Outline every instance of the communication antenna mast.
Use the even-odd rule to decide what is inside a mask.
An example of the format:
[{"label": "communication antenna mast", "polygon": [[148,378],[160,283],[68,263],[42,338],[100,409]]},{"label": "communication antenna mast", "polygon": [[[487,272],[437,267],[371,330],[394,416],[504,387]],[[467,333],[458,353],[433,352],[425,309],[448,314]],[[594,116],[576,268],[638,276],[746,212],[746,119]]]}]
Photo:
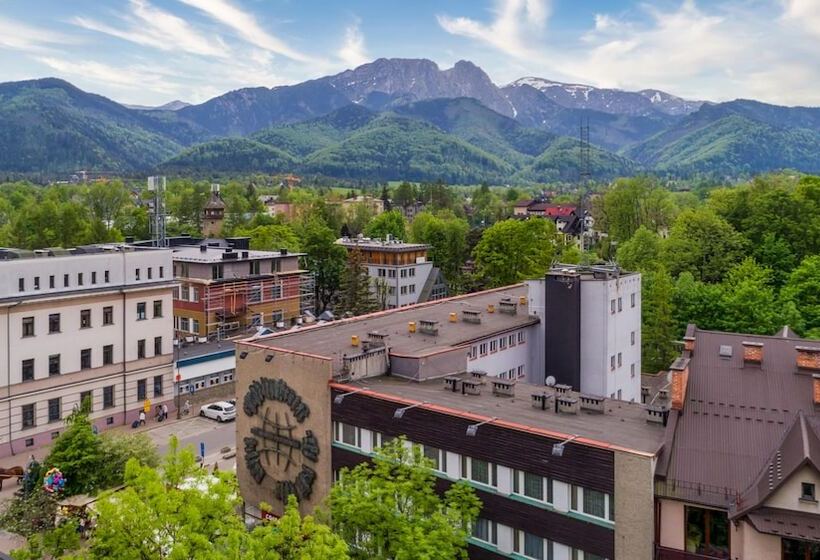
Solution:
[{"label": "communication antenna mast", "polygon": [[154,247],[167,247],[166,228],[165,193],[166,189],[166,176],[152,176],[148,178],[148,190],[153,193],[153,203],[150,218],[150,231]]},{"label": "communication antenna mast", "polygon": [[591,158],[589,120],[588,115],[586,118],[580,117],[580,123],[579,176],[581,185],[586,186],[591,179]]}]

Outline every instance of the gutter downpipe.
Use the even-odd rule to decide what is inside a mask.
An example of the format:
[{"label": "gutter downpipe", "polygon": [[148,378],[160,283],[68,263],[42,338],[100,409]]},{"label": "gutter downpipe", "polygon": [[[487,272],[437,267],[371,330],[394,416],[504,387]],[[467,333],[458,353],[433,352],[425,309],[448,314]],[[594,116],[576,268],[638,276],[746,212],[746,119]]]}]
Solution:
[{"label": "gutter downpipe", "polygon": [[6,345],[7,361],[7,373],[8,377],[7,382],[8,408],[7,406],[8,416],[8,423],[9,445],[10,451],[12,456],[16,454],[13,448],[12,416],[11,387],[10,347],[10,309],[19,305],[22,302],[18,301],[11,306],[6,307],[7,323],[7,341]]}]

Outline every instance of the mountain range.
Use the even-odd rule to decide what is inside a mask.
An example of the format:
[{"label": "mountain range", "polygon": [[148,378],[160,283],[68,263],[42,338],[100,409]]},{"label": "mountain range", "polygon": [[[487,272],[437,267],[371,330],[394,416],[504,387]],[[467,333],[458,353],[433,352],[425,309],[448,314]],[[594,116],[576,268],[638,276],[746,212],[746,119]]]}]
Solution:
[{"label": "mountain range", "polygon": [[579,125],[589,125],[591,177],[598,180],[643,171],[678,176],[701,174],[734,176],[784,168],[820,173],[820,108],[783,107],[745,100],[717,103],[688,100],[657,90],[625,91],[525,77],[499,88],[480,67],[464,60],[443,71],[432,61],[420,59],[380,59],[345,72],[289,86],[243,88],[193,106],[177,101],[160,107],[128,107],[53,78],[0,84],[0,171],[57,174],[82,169],[128,173],[155,172],[204,174],[291,171],[343,178],[431,180],[440,178],[454,183],[575,180],[579,177]]}]

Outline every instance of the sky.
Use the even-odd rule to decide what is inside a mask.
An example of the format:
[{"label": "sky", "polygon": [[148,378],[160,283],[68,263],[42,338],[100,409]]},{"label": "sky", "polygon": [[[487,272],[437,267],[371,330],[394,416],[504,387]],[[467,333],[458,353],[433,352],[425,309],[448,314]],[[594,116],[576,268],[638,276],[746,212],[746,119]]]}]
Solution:
[{"label": "sky", "polygon": [[124,103],[155,105],[178,99],[194,104],[241,87],[286,85],[342,71],[381,57],[428,58],[446,69],[462,58],[481,66],[498,86],[526,76],[632,90],[654,88],[688,98],[721,101],[745,97],[785,105],[820,105],[820,0],[343,0],[0,0],[0,82],[54,76],[62,78],[81,88]]}]

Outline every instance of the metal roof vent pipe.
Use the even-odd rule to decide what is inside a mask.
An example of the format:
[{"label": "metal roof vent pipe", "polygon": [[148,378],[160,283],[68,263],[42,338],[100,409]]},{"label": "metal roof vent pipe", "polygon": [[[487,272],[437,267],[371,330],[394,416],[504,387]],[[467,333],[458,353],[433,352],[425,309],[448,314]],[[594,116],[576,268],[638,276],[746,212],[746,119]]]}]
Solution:
[{"label": "metal roof vent pipe", "polygon": [[203,252],[207,252],[207,245],[200,245],[199,248],[200,252],[205,253]]}]

